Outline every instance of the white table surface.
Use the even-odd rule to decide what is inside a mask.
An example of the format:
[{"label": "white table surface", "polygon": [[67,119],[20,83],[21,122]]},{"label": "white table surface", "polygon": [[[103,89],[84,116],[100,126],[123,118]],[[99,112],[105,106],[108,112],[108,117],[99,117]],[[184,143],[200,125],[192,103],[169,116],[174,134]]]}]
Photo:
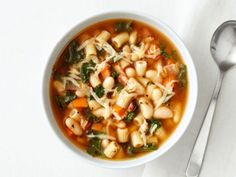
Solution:
[{"label": "white table surface", "polygon": [[[43,176],[54,177],[75,177],[79,176],[94,177],[102,177],[106,176],[119,177],[127,176],[132,177],[149,177],[153,176],[164,177],[183,177],[189,155],[212,93],[217,75],[217,70],[209,52],[209,43],[215,28],[225,20],[236,19],[236,0],[182,0],[178,1],[144,0],[115,1],[109,0],[64,1],[54,0],[50,1],[42,0],[38,1],[26,0],[19,1],[15,0],[4,1],[0,0],[0,74],[1,78],[0,89],[0,177],[39,177]],[[160,158],[142,166],[134,168],[118,170],[104,169],[93,166],[82,161],[63,145],[50,128],[43,110],[41,88],[43,71],[49,55],[56,43],[69,29],[82,20],[97,13],[114,10],[129,10],[147,13],[164,21],[182,38],[193,57],[197,70],[199,82],[199,93],[198,104],[191,125],[178,143],[168,152]],[[232,69],[226,76],[218,104],[206,157],[201,176],[214,177],[222,176],[233,177],[236,160],[236,123],[235,114],[236,96],[235,92],[236,86],[236,69]]]}]

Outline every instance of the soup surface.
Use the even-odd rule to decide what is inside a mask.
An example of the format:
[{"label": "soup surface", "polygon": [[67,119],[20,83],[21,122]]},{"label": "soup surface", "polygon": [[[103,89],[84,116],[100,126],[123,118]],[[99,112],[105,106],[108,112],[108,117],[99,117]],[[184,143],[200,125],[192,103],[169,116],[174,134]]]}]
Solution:
[{"label": "soup surface", "polygon": [[88,27],[79,33],[64,49],[53,67],[50,84],[50,93],[51,105],[56,119],[59,126],[66,136],[77,146],[92,156],[110,159],[123,159],[136,157],[151,151],[155,151],[169,137],[178,125],[184,112],[188,94],[187,69],[177,50],[170,40],[163,34],[159,31],[143,23],[137,21],[122,19],[114,19],[101,22]]}]

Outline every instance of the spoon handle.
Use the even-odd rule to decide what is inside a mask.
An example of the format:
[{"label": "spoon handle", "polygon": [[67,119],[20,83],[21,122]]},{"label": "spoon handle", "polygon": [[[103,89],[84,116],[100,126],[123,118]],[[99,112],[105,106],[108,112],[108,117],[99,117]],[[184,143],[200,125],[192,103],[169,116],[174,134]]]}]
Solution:
[{"label": "spoon handle", "polygon": [[189,177],[197,177],[199,176],[204,157],[207,144],[210,131],[214,113],[218,97],[221,87],[222,82],[224,75],[223,71],[222,73],[221,71],[215,88],[213,94],[203,123],[200,130],[191,154],[186,171],[186,176]]}]

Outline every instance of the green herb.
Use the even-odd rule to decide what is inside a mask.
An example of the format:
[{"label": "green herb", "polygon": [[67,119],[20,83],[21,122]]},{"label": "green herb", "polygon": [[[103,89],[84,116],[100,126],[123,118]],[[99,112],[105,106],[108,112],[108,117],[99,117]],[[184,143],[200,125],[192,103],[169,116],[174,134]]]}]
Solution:
[{"label": "green herb", "polygon": [[135,102],[133,102],[134,106],[133,110],[131,111],[128,110],[128,112],[127,116],[123,119],[124,121],[129,123],[129,121],[130,123],[137,114],[138,110],[138,104]]},{"label": "green herb", "polygon": [[160,49],[161,53],[161,55],[167,59],[168,59],[172,58],[175,62],[177,60],[176,51],[177,50],[172,50],[171,53],[169,53],[166,51],[166,47],[163,43],[159,42]]},{"label": "green herb", "polygon": [[184,87],[187,83],[187,68],[185,64],[180,64],[178,78],[179,82],[179,86],[182,87]]},{"label": "green herb", "polygon": [[118,82],[117,81],[116,88],[117,92],[119,92],[124,88],[122,84]]},{"label": "green herb", "polygon": [[105,93],[104,88],[102,85],[99,85],[95,87],[94,90],[94,91],[99,98],[101,98],[104,94]]},{"label": "green herb", "polygon": [[162,125],[161,121],[160,120],[152,119],[148,121],[150,126],[149,131],[150,132],[153,128],[156,124],[157,125],[154,131],[153,132],[153,133],[157,131],[156,130],[160,128]]},{"label": "green herb", "polygon": [[69,45],[68,48],[68,52],[66,56],[65,57],[65,62],[69,64],[75,64],[79,62],[84,58],[85,54],[84,50],[79,50],[78,52],[77,48],[78,50],[78,43],[76,41],[72,41]]},{"label": "green herb", "polygon": [[61,108],[65,108],[67,104],[74,100],[76,97],[76,96],[73,92],[69,92],[69,91],[63,96],[56,96],[56,100],[59,107]]},{"label": "green herb", "polygon": [[101,121],[102,119],[102,117],[98,117],[93,114],[92,113],[90,109],[86,109],[85,112],[86,117],[88,121],[95,123],[97,123]]},{"label": "green herb", "polygon": [[118,79],[117,78],[119,75],[116,71],[112,71],[111,73],[111,77],[113,77],[114,79]]},{"label": "green herb", "polygon": [[94,98],[90,93],[89,98],[89,100],[94,100]]},{"label": "green herb", "polygon": [[99,156],[103,154],[101,143],[102,140],[98,138],[91,138],[88,143],[87,153],[94,157]]},{"label": "green herb", "polygon": [[89,62],[83,63],[80,70],[80,77],[82,82],[85,83],[89,80],[90,73],[93,71],[93,66],[94,68],[95,64],[92,60]]},{"label": "green herb", "polygon": [[121,32],[125,31],[128,32],[132,30],[132,21],[121,21],[116,23],[115,24],[115,31],[117,32]]},{"label": "green herb", "polygon": [[131,156],[132,156],[136,153],[144,152],[148,152],[153,151],[157,149],[157,146],[149,144],[145,145],[147,146],[138,147],[140,148],[135,148],[132,146],[128,146],[127,149],[127,154]]}]

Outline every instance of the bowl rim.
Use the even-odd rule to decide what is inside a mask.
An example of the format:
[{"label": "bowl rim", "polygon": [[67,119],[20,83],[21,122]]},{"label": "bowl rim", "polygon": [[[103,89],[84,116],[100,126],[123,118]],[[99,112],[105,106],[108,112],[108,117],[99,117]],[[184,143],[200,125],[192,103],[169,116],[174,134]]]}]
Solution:
[{"label": "bowl rim", "polygon": [[[112,168],[128,168],[133,167],[144,164],[157,158],[161,156],[171,149],[182,136],[191,122],[196,105],[198,93],[198,81],[195,67],[191,56],[188,50],[179,36],[166,24],[159,19],[150,15],[138,12],[130,11],[112,11],[110,12],[101,13],[92,16],[81,21],[71,28],[68,31],[57,43],[53,49],[47,61],[44,71],[42,87],[42,96],[44,108],[45,113],[48,121],[58,138],[72,151],[77,154],[78,157],[87,161],[88,162],[101,167]],[[49,94],[49,81],[51,73],[52,68],[58,56],[71,39],[80,31],[89,26],[100,21],[111,19],[132,19],[143,22],[149,25],[158,30],[166,36],[175,46],[178,50],[187,66],[188,70],[189,89],[188,98],[185,110],[181,120],[175,131],[172,134],[163,144],[157,151],[154,151],[137,158],[125,160],[115,161],[108,160],[97,158],[93,158],[77,147],[64,135],[57,123],[52,111]]]}]

